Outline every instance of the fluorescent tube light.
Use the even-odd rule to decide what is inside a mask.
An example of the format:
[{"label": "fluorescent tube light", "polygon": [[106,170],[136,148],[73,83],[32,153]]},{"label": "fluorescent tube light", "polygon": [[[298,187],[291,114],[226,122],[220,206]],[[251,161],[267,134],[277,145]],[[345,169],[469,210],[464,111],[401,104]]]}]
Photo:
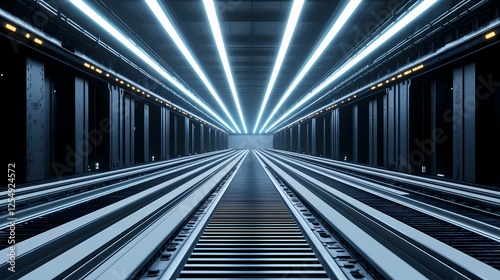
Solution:
[{"label": "fluorescent tube light", "polygon": [[210,83],[208,79],[205,75],[189,50],[171,23],[163,9],[156,0],[146,0],[145,2],[161,24],[167,33],[174,42],[189,63],[198,75],[209,91],[216,100],[234,126],[238,132],[241,132],[217,93]]},{"label": "fluorescent tube light", "polygon": [[259,132],[260,134],[264,130],[267,125],[280,108],[300,82],[309,71],[341,29],[354,12],[361,2],[361,0],[351,0],[344,9],[339,17],[333,25],[327,34],[322,40],[320,44],[316,49],[313,54],[306,63],[280,100],[277,106],[276,106]]},{"label": "fluorescent tube light", "polygon": [[161,67],[131,40],[125,36],[110,24],[107,20],[102,17],[81,0],[69,0],[74,5],[116,39],[161,75],[187,96],[211,115],[215,117],[218,121],[234,133],[234,130],[226,123],[213,111],[200,99],[186,88]]},{"label": "fluorescent tube light", "polygon": [[266,90],[264,98],[258,116],[253,132],[254,134],[258,127],[261,118],[268,101],[270,95],[274,86],[275,82],[281,67],[292,37],[302,9],[305,0],[295,0],[293,4],[292,8],[285,31],[278,55],[276,61],[268,86]]},{"label": "fluorescent tube light", "polygon": [[282,120],[302,106],[305,103],[318,94],[319,92],[332,83],[343,74],[349,70],[393,36],[414,20],[425,11],[438,1],[436,0],[423,0],[414,8],[405,14],[398,20],[391,25],[382,33],[351,59],[338,69],[318,86],[309,93],[284,114],[266,130],[266,133],[279,124]]},{"label": "fluorescent tube light", "polygon": [[243,128],[245,133],[247,133],[247,130],[243,115],[238,96],[232,75],[224,44],[214,3],[212,0],[205,0],[203,1],[211,28],[216,44],[224,69],[231,91],[234,100],[242,123]]}]

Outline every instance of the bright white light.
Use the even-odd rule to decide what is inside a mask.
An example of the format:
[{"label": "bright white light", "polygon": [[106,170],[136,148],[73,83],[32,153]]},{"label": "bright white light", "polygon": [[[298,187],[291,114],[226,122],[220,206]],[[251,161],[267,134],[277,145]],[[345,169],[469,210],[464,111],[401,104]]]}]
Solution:
[{"label": "bright white light", "polygon": [[244,119],[236,89],[232,75],[223,40],[218,20],[216,11],[215,6],[212,0],[205,0],[203,1],[205,8],[210,24],[211,28],[222,63],[226,74],[233,98],[235,102],[245,133],[247,133],[246,125]]},{"label": "bright white light", "polygon": [[402,18],[391,25],[380,35],[376,38],[350,60],[337,70],[317,87],[309,93],[284,114],[271,126],[266,131],[266,133],[273,128],[285,118],[296,110],[326,87],[332,83],[344,73],[349,70],[393,36],[410,23],[434,4],[438,0],[424,0],[413,9],[402,16]]},{"label": "bright white light", "polygon": [[220,98],[215,90],[210,83],[208,79],[205,75],[189,50],[175,29],[170,21],[167,17],[162,8],[156,0],[146,0],[146,2],[149,7],[170,37],[174,42],[186,59],[190,64],[203,82],[209,91],[216,100],[234,126],[238,132],[240,132],[238,127]]},{"label": "bright white light", "polygon": [[275,83],[276,79],[289,46],[292,37],[295,30],[296,25],[304,3],[304,0],[298,0],[294,1],[290,15],[283,38],[277,58],[270,80],[267,88],[265,94],[258,116],[253,132],[254,134],[258,127],[261,118],[268,101],[270,95]]},{"label": "bright white light", "polygon": [[106,31],[151,67],[166,79],[207,112],[213,116],[222,124],[234,133],[230,126],[226,123],[201,100],[186,88],[161,67],[132,41],[121,33],[87,5],[80,0],[69,0],[73,4],[85,14],[99,25]]},{"label": "bright white light", "polygon": [[321,42],[300,72],[289,87],[277,105],[269,116],[259,133],[263,133],[262,132],[270,121],[300,82],[309,71],[341,29],[354,12],[361,2],[361,0],[351,0],[344,9],[339,17],[326,35]]}]

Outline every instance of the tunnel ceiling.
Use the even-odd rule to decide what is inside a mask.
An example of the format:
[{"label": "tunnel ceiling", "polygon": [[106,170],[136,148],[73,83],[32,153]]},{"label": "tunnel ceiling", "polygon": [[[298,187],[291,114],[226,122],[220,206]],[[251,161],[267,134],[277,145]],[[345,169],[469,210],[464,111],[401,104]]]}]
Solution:
[{"label": "tunnel ceiling", "polygon": [[[293,1],[214,1],[225,49],[248,133],[253,132],[278,53],[292,7]],[[477,20],[477,11],[470,9],[480,5],[485,9],[496,4],[492,1],[463,1],[441,0],[390,39],[374,52],[323,90],[325,92],[342,83],[351,82],[354,88],[372,81],[389,70],[405,64],[423,54],[431,52],[440,44],[446,44],[447,31],[455,34],[458,30],[449,31],[446,27],[451,18],[468,17]],[[216,122],[229,132],[238,132],[182,53],[165,31],[145,1],[139,0],[93,0],[84,2],[134,42],[159,64],[199,97],[228,124],[229,128],[210,116]],[[388,1],[363,0],[313,66],[283,104],[267,127],[348,60],[410,9],[423,1],[392,0]],[[134,63],[146,69],[140,59],[68,1],[17,1],[2,1],[0,7],[20,18],[31,19],[30,24],[35,24],[36,15],[48,5],[57,11],[58,15],[47,17],[43,27],[44,31],[115,71],[127,75],[138,75],[127,72],[117,60],[115,55],[99,49],[81,32],[76,32],[59,20],[61,13]],[[244,133],[241,119],[233,98],[202,1],[174,0],[170,1],[159,1],[177,31],[210,83],[218,94],[241,133]],[[328,0],[309,0],[304,3],[299,19],[281,68],[256,132],[260,130],[283,95],[349,2]],[[365,80],[352,81],[354,73],[364,73]],[[390,51],[394,54],[379,61],[376,59]],[[479,24],[463,20],[465,28]],[[326,101],[337,97],[333,91]],[[149,69],[151,74],[161,80],[166,81]],[[384,63],[388,66],[382,69],[375,67]],[[129,77],[141,82],[141,77]],[[434,32],[432,36],[425,36],[430,32]],[[427,32],[419,32],[426,27]],[[415,48],[407,48],[412,43]]]}]

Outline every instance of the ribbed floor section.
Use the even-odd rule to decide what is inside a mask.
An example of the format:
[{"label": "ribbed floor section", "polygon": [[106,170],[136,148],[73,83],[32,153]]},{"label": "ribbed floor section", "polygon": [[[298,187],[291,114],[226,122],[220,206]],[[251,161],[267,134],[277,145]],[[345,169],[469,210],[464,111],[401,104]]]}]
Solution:
[{"label": "ribbed floor section", "polygon": [[215,212],[179,276],[183,279],[267,279],[302,278],[329,279],[326,273],[302,234],[296,223],[282,199],[253,153],[249,153],[221,200]]}]

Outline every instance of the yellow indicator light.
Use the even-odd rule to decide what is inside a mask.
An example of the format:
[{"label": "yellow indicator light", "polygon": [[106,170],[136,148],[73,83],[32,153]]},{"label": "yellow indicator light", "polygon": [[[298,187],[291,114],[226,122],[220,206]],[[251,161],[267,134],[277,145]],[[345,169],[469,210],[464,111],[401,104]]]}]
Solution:
[{"label": "yellow indicator light", "polygon": [[389,83],[389,80],[386,80],[386,83]]},{"label": "yellow indicator light", "polygon": [[148,97],[150,97],[149,93],[147,96]]},{"label": "yellow indicator light", "polygon": [[28,33],[26,33],[25,37],[28,39],[32,36]]},{"label": "yellow indicator light", "polygon": [[114,80],[118,82],[120,80],[118,78],[114,78],[116,79]]},{"label": "yellow indicator light", "polygon": [[144,95],[145,93],[143,90],[142,94]]},{"label": "yellow indicator light", "polygon": [[412,73],[412,70],[408,70],[404,72],[404,75],[408,75],[408,74]]},{"label": "yellow indicator light", "polygon": [[356,98],[356,95],[354,95],[353,98]]},{"label": "yellow indicator light", "polygon": [[42,40],[41,40],[37,38],[36,39],[35,37],[34,42],[41,45],[43,43]]},{"label": "yellow indicator light", "polygon": [[393,81],[397,78],[393,77],[392,76],[391,81]]},{"label": "yellow indicator light", "polygon": [[485,38],[488,39],[492,38],[496,36],[496,33],[493,31],[485,35]]},{"label": "yellow indicator light", "polygon": [[384,84],[380,83],[376,86],[380,87]]},{"label": "yellow indicator light", "polygon": [[341,102],[344,103],[344,101]]},{"label": "yellow indicator light", "polygon": [[127,87],[130,87],[130,84],[127,84]]},{"label": "yellow indicator light", "polygon": [[102,74],[103,71],[101,69],[97,68],[94,70],[100,74]]},{"label": "yellow indicator light", "polygon": [[419,70],[423,68],[423,65],[420,65],[415,67],[411,70],[415,71]]},{"label": "yellow indicator light", "polygon": [[5,27],[10,30],[14,32],[16,32],[17,28],[15,26],[8,24],[6,24]]},{"label": "yellow indicator light", "polygon": [[96,68],[93,66],[89,67],[93,70]]},{"label": "yellow indicator light", "polygon": [[110,77],[110,74],[108,73],[107,72],[106,77]]},{"label": "yellow indicator light", "polygon": [[399,78],[400,78],[404,75],[400,74],[396,77]]},{"label": "yellow indicator light", "polygon": [[350,98],[348,98],[348,101],[350,101]]},{"label": "yellow indicator light", "polygon": [[137,89],[137,92],[140,92],[140,89]]},{"label": "yellow indicator light", "polygon": [[135,90],[135,88],[136,87],[132,86],[132,89]]},{"label": "yellow indicator light", "polygon": [[121,79],[120,84],[124,84],[124,80],[123,82]]},{"label": "yellow indicator light", "polygon": [[85,67],[90,68],[90,64],[88,63],[84,63],[84,65]]},{"label": "yellow indicator light", "polygon": [[371,89],[372,90],[376,89],[376,86],[372,86]]}]

